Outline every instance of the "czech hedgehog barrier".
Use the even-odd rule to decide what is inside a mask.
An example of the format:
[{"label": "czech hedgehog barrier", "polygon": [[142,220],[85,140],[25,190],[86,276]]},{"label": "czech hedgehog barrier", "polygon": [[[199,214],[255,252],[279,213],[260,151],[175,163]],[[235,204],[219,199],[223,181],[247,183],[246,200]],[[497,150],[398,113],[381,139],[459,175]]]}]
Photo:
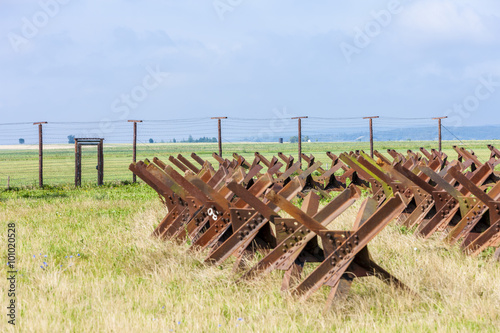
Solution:
[{"label": "czech hedgehog barrier", "polygon": [[[251,162],[235,153],[231,160],[212,154],[219,164],[215,166],[193,153],[190,160],[181,155],[167,159],[184,174],[157,158],[133,163],[128,168],[155,190],[167,208],[168,213],[154,230],[153,236],[182,242],[189,241],[190,250],[201,249],[207,251],[206,263],[220,264],[232,256],[236,257],[235,269],[244,269],[241,279],[250,279],[274,270],[285,270],[282,286],[303,301],[324,285],[331,288],[326,307],[336,298],[347,295],[354,277],[376,276],[383,281],[412,293],[402,282],[371,259],[368,243],[392,221],[413,230],[418,237],[428,238],[437,233],[449,244],[459,243],[464,253],[476,256],[490,246],[496,248],[495,258],[500,256],[500,190],[499,173],[493,170],[500,162],[500,151],[489,145],[491,153],[489,161],[480,162],[473,152],[460,147],[454,147],[458,157],[454,161],[438,150],[401,153],[388,149],[391,160],[375,150],[376,161],[362,151],[343,153],[338,156],[326,152],[332,162],[330,168],[324,170],[314,156],[301,155],[308,167],[303,170],[293,157],[280,154],[269,160],[257,152]],[[333,230],[329,228],[337,217],[361,197],[361,189],[369,191],[369,196],[363,201],[351,228],[347,231]],[[242,266],[242,259],[254,256],[257,250],[264,255],[253,267]],[[331,191],[340,192],[327,205],[319,209],[320,197],[329,197]],[[302,276],[304,264],[317,263],[310,275]],[[300,209],[290,202],[297,197],[304,198]]]}]

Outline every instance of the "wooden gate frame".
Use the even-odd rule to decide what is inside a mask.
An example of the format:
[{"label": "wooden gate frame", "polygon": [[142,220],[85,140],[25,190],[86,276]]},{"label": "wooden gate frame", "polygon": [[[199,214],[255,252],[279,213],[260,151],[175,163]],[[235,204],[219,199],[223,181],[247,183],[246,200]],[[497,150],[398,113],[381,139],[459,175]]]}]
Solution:
[{"label": "wooden gate frame", "polygon": [[97,181],[98,185],[103,185],[103,161],[104,163],[103,154],[103,138],[75,138],[75,186],[81,186],[81,159],[82,153],[81,146],[86,145],[97,146],[98,160],[97,171],[98,169],[98,177]]}]

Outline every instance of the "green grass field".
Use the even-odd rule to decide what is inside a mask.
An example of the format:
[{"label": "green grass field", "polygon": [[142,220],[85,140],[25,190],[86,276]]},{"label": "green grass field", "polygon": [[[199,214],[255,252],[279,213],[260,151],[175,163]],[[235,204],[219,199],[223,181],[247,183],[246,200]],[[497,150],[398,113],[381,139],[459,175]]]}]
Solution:
[{"label": "green grass field", "polygon": [[[31,186],[38,183],[38,147],[34,146],[30,149],[19,149],[15,146],[4,147],[0,146],[0,187],[7,187],[7,179],[10,175],[10,185],[14,187]],[[74,145],[46,145],[44,149],[44,185],[74,184]],[[139,144],[137,150],[137,160],[150,159],[156,156],[163,160],[168,162],[168,156],[182,154],[190,159],[189,154],[193,152],[213,163],[212,153],[218,151],[217,143],[159,143],[155,144]],[[104,181],[124,181],[132,179],[128,166],[132,160],[132,146],[124,144],[104,144]],[[230,157],[234,151],[250,160],[254,159],[253,154],[256,150],[269,158],[279,152],[297,157],[297,144],[257,143],[223,143],[223,157]],[[329,159],[325,154],[326,150],[337,154],[345,151],[356,150],[362,150],[369,151],[369,143],[364,142],[326,143],[312,142],[303,144],[303,153],[315,155],[317,160],[325,164],[331,163]],[[457,141],[444,141],[442,150],[454,159],[458,156],[453,149],[453,145],[460,145],[474,150],[480,160],[486,160],[491,152],[487,148],[487,144],[500,145],[500,141],[465,141],[463,145]],[[82,183],[95,183],[97,178],[96,166],[97,162],[96,147],[84,147],[82,162]],[[420,146],[428,149],[437,148],[437,143],[429,141],[404,141],[402,142],[375,142],[375,149],[385,153],[388,148],[403,152],[409,149],[417,152]]]},{"label": "green grass field", "polygon": [[[219,266],[206,265],[202,260],[207,253],[187,253],[187,245],[151,238],[150,234],[166,213],[155,192],[145,184],[122,184],[110,180],[131,180],[131,175],[127,168],[132,157],[127,146],[108,147],[105,154],[107,171],[104,187],[94,186],[95,178],[91,160],[86,161],[85,185],[79,188],[69,185],[48,186],[43,189],[24,187],[0,191],[0,233],[4,239],[0,242],[7,245],[7,224],[16,224],[17,314],[16,331],[27,332],[183,332],[382,332],[390,331],[457,332],[467,331],[498,332],[500,325],[500,263],[493,261],[491,249],[476,258],[463,255],[457,247],[444,245],[439,234],[425,241],[393,222],[369,244],[373,259],[420,295],[415,297],[397,290],[375,278],[356,279],[347,299],[336,303],[328,312],[322,313],[328,292],[326,286],[306,302],[299,302],[286,292],[280,292],[282,272],[276,271],[267,276],[239,284],[235,283],[240,273],[232,273],[232,259]],[[58,181],[73,182],[72,149],[66,149],[46,151],[46,185]],[[138,159],[157,157],[167,160],[169,154],[195,152],[207,159],[217,146],[204,144],[156,144],[139,149]],[[295,155],[296,145],[258,144],[226,144],[223,149],[250,157],[256,149],[268,157],[278,151]],[[0,175],[15,173],[17,164],[34,163],[36,172],[36,157],[31,151],[1,150]],[[338,152],[355,149],[367,149],[366,143],[325,144],[306,143],[303,152],[312,153],[326,163],[325,151]],[[328,228],[345,230],[351,226],[362,200],[360,200],[331,224]],[[0,305],[3,309],[0,332],[14,332],[5,315],[8,302],[7,282],[0,284]],[[379,150],[392,148],[403,151],[423,146],[431,149],[432,143],[405,142],[375,143]],[[466,142],[483,161],[490,155],[485,142]],[[455,143],[445,142],[445,151],[454,159],[457,155],[450,148]],[[1,258],[7,263],[7,246],[3,244]],[[4,263],[3,276],[7,276],[7,267]],[[306,266],[306,272],[314,269],[311,264]],[[37,172],[31,182],[36,183]]]},{"label": "green grass field", "polygon": [[[16,224],[17,257],[17,330],[24,332],[190,332],[379,332],[394,331],[457,332],[462,331],[497,332],[500,325],[500,264],[491,260],[491,250],[478,258],[465,257],[456,247],[447,247],[436,237],[426,242],[394,224],[390,225],[369,244],[374,259],[420,295],[416,297],[398,291],[374,278],[357,279],[347,299],[337,303],[327,313],[321,313],[329,290],[324,288],[303,304],[280,290],[282,272],[276,271],[268,276],[240,284],[235,284],[238,275],[231,272],[232,259],[219,266],[203,264],[204,253],[188,254],[186,245],[160,241],[148,236],[166,212],[153,190],[143,184],[136,185],[65,187],[3,191],[0,197],[1,234],[5,237],[8,222]],[[333,222],[330,228],[343,229],[351,227],[359,202]],[[8,301],[6,283],[0,284],[0,300],[4,313],[0,322],[0,332],[15,331],[7,323],[5,307]],[[2,260],[6,262],[6,247],[2,246]]]}]

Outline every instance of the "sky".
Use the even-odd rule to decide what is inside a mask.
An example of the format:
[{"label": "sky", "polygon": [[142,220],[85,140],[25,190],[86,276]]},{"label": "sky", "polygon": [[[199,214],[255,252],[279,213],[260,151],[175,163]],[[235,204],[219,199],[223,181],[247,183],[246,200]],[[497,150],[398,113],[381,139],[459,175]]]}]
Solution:
[{"label": "sky", "polygon": [[2,0],[0,4],[0,123],[47,121],[51,122],[112,121],[131,119],[179,119],[224,116],[232,118],[261,118],[299,116],[338,118],[371,116],[413,118],[450,117],[442,122],[448,126],[499,124],[500,84],[500,2],[491,0],[473,0],[354,1],[346,2],[319,0],[313,1],[205,0],[161,1],[115,0],[103,1],[47,0],[38,1]]}]

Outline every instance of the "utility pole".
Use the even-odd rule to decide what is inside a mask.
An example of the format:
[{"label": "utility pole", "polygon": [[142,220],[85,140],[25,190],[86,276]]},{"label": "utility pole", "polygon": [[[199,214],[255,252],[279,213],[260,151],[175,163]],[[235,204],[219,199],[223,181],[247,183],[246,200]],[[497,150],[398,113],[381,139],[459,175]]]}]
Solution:
[{"label": "utility pole", "polygon": [[378,116],[373,116],[369,117],[363,117],[363,119],[369,119],[370,137],[370,152],[372,159],[374,155],[373,138],[373,119],[378,118],[380,117]]},{"label": "utility pole", "polygon": [[42,126],[43,124],[47,124],[47,122],[36,122],[32,124],[34,125],[38,125],[39,133],[39,187],[43,187],[43,135]]},{"label": "utility pole", "polygon": [[299,163],[301,163],[302,145],[301,125],[301,120],[309,117],[307,116],[302,116],[298,117],[293,117],[290,119],[297,119],[298,121],[298,159]]},{"label": "utility pole", "polygon": [[442,119],[444,119],[449,118],[446,116],[442,116],[444,117],[436,117],[431,119],[435,120],[438,119],[438,124],[439,142],[439,152],[443,151],[442,150]]},{"label": "utility pole", "polygon": [[218,121],[218,142],[219,152],[219,156],[222,157],[222,146],[221,129],[221,120],[223,119],[227,119],[227,117],[211,117],[211,119],[217,119]]},{"label": "utility pole", "polygon": [[[136,161],[136,151],[137,133],[137,124],[138,122],[142,122],[142,120],[128,120],[128,122],[132,122],[133,124],[133,163],[137,162]],[[133,175],[133,183],[136,183],[136,176],[134,172]]]}]

